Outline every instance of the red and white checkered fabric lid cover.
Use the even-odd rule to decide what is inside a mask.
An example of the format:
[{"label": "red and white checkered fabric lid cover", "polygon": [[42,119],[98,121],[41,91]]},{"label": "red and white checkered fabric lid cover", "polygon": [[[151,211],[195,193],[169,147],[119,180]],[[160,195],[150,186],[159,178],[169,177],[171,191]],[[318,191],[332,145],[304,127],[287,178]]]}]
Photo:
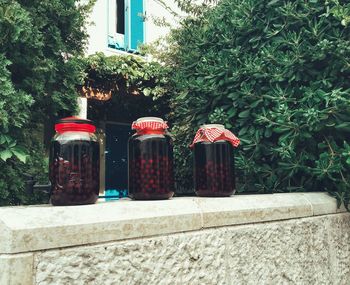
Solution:
[{"label": "red and white checkered fabric lid cover", "polygon": [[147,130],[145,129],[152,130],[163,130],[168,129],[168,126],[166,122],[154,121],[148,120],[146,121],[136,121],[132,123],[132,129],[138,131]]},{"label": "red and white checkered fabric lid cover", "polygon": [[191,149],[193,147],[195,143],[200,142],[206,141],[213,142],[220,140],[224,140],[228,141],[235,147],[236,147],[240,144],[240,140],[230,131],[226,129],[222,128],[218,128],[214,127],[206,128],[201,127],[197,132],[191,145],[190,144]]}]

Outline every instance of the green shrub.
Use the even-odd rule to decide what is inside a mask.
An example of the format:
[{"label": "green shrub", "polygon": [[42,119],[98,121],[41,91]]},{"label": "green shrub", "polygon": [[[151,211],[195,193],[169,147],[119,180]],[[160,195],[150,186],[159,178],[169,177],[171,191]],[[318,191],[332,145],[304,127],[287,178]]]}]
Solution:
[{"label": "green shrub", "polygon": [[327,190],[347,203],[350,196],[349,180],[350,176],[350,41],[350,5],[348,1],[311,1],[297,0],[293,1],[223,0],[215,8],[206,10],[196,18],[189,17],[183,21],[180,28],[172,33],[169,52],[163,57],[171,60],[167,63],[173,68],[172,83],[176,91],[172,103],[172,118],[177,126],[173,131],[177,139],[177,182],[181,188],[191,188],[191,157],[188,147],[198,125],[208,122],[223,123],[243,141],[236,154],[236,162],[239,191],[278,192]]},{"label": "green shrub", "polygon": [[106,56],[100,52],[92,55],[74,58],[74,61],[81,71],[80,78],[81,85],[88,86],[104,90],[111,90],[113,94],[117,96],[140,95],[150,96],[155,99],[159,97],[163,97],[167,90],[166,88],[168,80],[165,73],[166,68],[154,61],[147,60],[141,56],[127,55]]},{"label": "green shrub", "polygon": [[77,57],[74,61],[81,71],[81,85],[85,88],[91,87],[100,91],[111,95],[111,99],[107,101],[89,100],[89,118],[98,121],[104,118],[110,121],[115,121],[129,123],[138,118],[144,116],[152,116],[156,115],[161,116],[169,112],[169,104],[167,68],[157,62],[145,59],[144,57],[132,55],[127,55],[105,56],[102,52],[84,57]]},{"label": "green shrub", "polygon": [[55,116],[72,113],[76,107],[76,86],[79,81],[79,70],[77,65],[69,59],[73,56],[82,54],[87,37],[84,27],[87,18],[87,14],[93,2],[89,0],[87,5],[80,5],[80,1],[68,0],[16,0],[0,0],[0,124],[0,205],[26,203],[33,202],[37,199],[25,195],[23,173],[26,172],[34,175],[41,174],[45,168],[45,152],[41,144],[43,139],[42,134],[37,132],[47,120]]}]

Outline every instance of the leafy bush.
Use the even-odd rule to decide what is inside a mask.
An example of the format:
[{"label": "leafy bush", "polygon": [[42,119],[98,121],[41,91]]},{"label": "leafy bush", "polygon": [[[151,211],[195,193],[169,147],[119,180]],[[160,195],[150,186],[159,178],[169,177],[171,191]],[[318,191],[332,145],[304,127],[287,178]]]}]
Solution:
[{"label": "leafy bush", "polygon": [[181,28],[172,33],[168,54],[162,56],[174,70],[171,75],[173,87],[176,91],[172,103],[172,118],[177,126],[173,131],[177,139],[177,181],[180,188],[191,188],[191,158],[188,146],[198,126],[206,122],[223,123],[238,135],[243,142],[236,154],[236,162],[239,191],[277,192],[326,190],[337,196],[339,200],[348,203],[349,199],[350,157],[349,135],[350,129],[350,5],[348,1],[333,0],[325,1],[294,1],[222,0],[215,8],[206,10],[197,17],[189,17],[181,23]]},{"label": "leafy bush", "polygon": [[148,60],[140,56],[130,55],[126,55],[106,56],[102,53],[98,53],[85,57],[77,57],[75,60],[76,65],[80,68],[81,72],[80,77],[81,85],[88,86],[104,90],[110,90],[116,95],[122,96],[133,95],[141,95],[150,96],[156,99],[157,98],[163,96],[167,91],[166,87],[168,80],[164,73],[166,69],[156,62]]},{"label": "leafy bush", "polygon": [[[69,59],[73,56],[82,54],[87,37],[84,26],[87,13],[91,7],[93,1],[88,1],[88,5],[80,5],[80,1],[66,0],[47,0],[43,1],[35,0],[16,0],[0,0],[0,115],[0,205],[34,202],[32,198],[25,195],[22,175],[25,171],[34,174],[39,174],[43,171],[45,152],[41,145],[42,135],[36,131],[41,128],[44,123],[54,116],[72,113],[76,107],[76,85],[79,81],[79,70],[77,65]],[[23,164],[27,159],[27,165]]]},{"label": "leafy bush", "polygon": [[168,95],[168,85],[167,68],[154,61],[147,60],[143,57],[132,55],[128,55],[106,56],[102,53],[98,53],[85,57],[79,57],[75,59],[75,63],[81,69],[81,87],[90,91],[89,87],[101,93],[108,94],[105,99],[112,97],[108,101],[89,100],[89,118],[99,121],[103,118],[108,120],[129,123],[141,116],[146,116],[157,115],[162,116],[169,112]]}]

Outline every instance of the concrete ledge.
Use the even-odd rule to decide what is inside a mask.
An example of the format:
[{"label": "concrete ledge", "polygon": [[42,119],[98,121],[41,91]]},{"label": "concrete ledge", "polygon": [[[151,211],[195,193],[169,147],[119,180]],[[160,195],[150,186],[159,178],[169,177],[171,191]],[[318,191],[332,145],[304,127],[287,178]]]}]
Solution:
[{"label": "concrete ledge", "polygon": [[163,201],[131,201],[127,199],[111,202],[100,202],[96,205],[61,207],[55,207],[47,205],[22,207],[0,207],[0,254],[9,254],[101,243],[106,242],[199,230],[207,228],[300,218],[337,213],[336,200],[325,193],[285,193],[283,194],[249,195],[238,195],[227,198],[199,198],[193,197],[179,198]]}]

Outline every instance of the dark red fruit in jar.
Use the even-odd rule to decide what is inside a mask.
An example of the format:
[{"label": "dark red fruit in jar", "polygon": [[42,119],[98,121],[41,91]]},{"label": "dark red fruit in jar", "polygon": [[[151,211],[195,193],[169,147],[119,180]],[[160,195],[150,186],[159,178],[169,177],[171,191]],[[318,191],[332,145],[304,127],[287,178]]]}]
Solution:
[{"label": "dark red fruit in jar", "polygon": [[[95,203],[98,197],[99,189],[99,166],[99,145],[97,142],[89,141],[77,141],[64,142],[54,141],[51,150],[51,156],[50,175],[51,185],[52,183],[51,202],[54,205],[65,205],[88,204]],[[90,156],[88,160],[82,160],[82,154]],[[56,164],[61,158],[65,162]]]},{"label": "dark red fruit in jar", "polygon": [[216,196],[220,197],[229,196],[233,194],[235,190],[234,163],[233,147],[230,142],[224,141],[217,141],[215,142],[199,142],[194,145],[194,158],[195,166],[194,171],[195,191],[198,196]]},{"label": "dark red fruit in jar", "polygon": [[51,198],[50,200],[53,205],[75,205],[92,204],[97,201],[99,192],[99,144],[96,137],[92,132],[96,128],[87,120],[82,120],[75,118],[68,118],[60,121],[56,126],[57,133],[51,144],[50,153],[50,180],[52,185],[51,192]]},{"label": "dark red fruit in jar", "polygon": [[133,199],[145,200],[168,199],[172,197],[174,193],[173,155],[173,143],[171,137],[166,133],[165,129],[161,130],[155,130],[149,129],[145,131],[139,131],[129,139],[128,150],[128,155],[129,175],[128,179],[129,183],[129,196]]}]

